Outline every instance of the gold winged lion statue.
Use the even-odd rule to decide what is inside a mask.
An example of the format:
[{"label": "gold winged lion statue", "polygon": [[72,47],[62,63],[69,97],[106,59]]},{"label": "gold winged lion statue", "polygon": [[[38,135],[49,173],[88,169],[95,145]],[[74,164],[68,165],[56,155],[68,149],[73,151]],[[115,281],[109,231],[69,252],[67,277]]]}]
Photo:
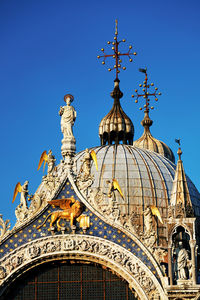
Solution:
[{"label": "gold winged lion statue", "polygon": [[37,227],[37,229],[41,228],[46,222],[49,217],[51,216],[50,228],[51,228],[56,221],[57,227],[59,229],[61,229],[60,222],[61,219],[64,219],[71,222],[70,223],[71,227],[73,226],[74,222],[75,218],[76,219],[82,214],[83,210],[83,205],[80,201],[76,200],[73,197],[69,198],[59,199],[48,201],[48,203],[55,206],[59,206],[59,207],[64,210],[53,211],[48,215],[43,223]]}]

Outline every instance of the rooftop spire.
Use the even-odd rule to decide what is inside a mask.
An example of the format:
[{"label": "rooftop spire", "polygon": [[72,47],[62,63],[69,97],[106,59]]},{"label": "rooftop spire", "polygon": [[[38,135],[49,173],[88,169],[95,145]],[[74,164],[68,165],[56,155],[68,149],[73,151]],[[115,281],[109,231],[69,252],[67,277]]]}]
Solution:
[{"label": "rooftop spire", "polygon": [[175,162],[175,160],[174,155],[172,151],[166,144],[161,141],[158,140],[153,137],[150,131],[150,126],[152,126],[153,122],[149,117],[149,113],[150,109],[154,109],[154,107],[150,105],[150,97],[154,97],[156,102],[158,101],[158,97],[162,94],[159,92],[157,87],[155,87],[153,91],[150,91],[150,87],[151,89],[155,86],[154,85],[153,83],[148,84],[147,68],[143,69],[139,69],[139,71],[145,74],[145,79],[143,83],[138,86],[142,88],[142,93],[139,93],[137,89],[135,91],[136,95],[132,95],[133,98],[136,97],[135,103],[138,103],[138,101],[140,97],[144,98],[145,102],[145,104],[141,107],[138,109],[143,110],[144,108],[144,118],[141,122],[141,123],[144,128],[144,132],[142,136],[137,140],[134,142],[134,146],[138,147],[139,148],[150,150],[158,153],[169,159],[173,162]]},{"label": "rooftop spire", "polygon": [[116,77],[114,81],[114,89],[111,93],[111,96],[114,100],[113,106],[109,113],[103,118],[99,126],[99,134],[101,142],[101,146],[102,145],[110,144],[109,145],[113,144],[119,145],[120,141],[124,144],[133,144],[134,127],[130,119],[125,113],[122,108],[120,102],[120,98],[122,98],[123,94],[120,90],[119,85],[120,79],[119,81],[118,75],[121,69],[125,70],[127,68],[122,66],[122,61],[121,56],[128,56],[130,62],[132,62],[131,56],[136,54],[136,52],[131,53],[132,46],[129,46],[129,50],[125,53],[121,53],[119,50],[119,45],[123,42],[125,42],[125,39],[118,41],[118,22],[116,19],[115,24],[115,34],[113,42],[107,41],[108,45],[112,45],[113,54],[106,54],[103,47],[101,50],[104,54],[100,56],[96,56],[99,58],[103,58],[102,64],[105,64],[106,58],[112,57],[115,61],[115,65],[111,68],[108,69],[108,71],[115,70],[116,72]]},{"label": "rooftop spire", "polygon": [[116,79],[118,79],[118,74],[120,73],[120,69],[126,70],[126,67],[122,67],[122,56],[128,56],[130,62],[132,62],[132,60],[131,56],[133,55],[137,55],[137,53],[135,52],[131,52],[132,47],[130,44],[128,52],[122,53],[119,50],[119,45],[124,42],[126,42],[125,38],[119,41],[118,40],[118,22],[119,21],[115,20],[115,33],[114,40],[113,42],[109,41],[107,43],[108,45],[112,45],[113,54],[106,54],[104,48],[100,49],[103,53],[103,55],[98,55],[97,58],[103,58],[102,64],[104,65],[106,60],[106,58],[111,57],[114,59],[115,63],[113,67],[112,68],[108,68],[108,71],[115,70],[116,72]]},{"label": "rooftop spire", "polygon": [[[182,152],[180,146],[177,152],[179,158],[177,162],[177,165],[175,173],[170,200],[170,205],[171,207],[170,212],[172,215],[172,207],[173,209],[173,213],[174,217],[189,217],[193,216],[193,210],[188,187],[185,173],[182,160],[181,159]],[[179,142],[180,144],[180,139]]]},{"label": "rooftop spire", "polygon": [[[142,91],[144,92],[140,94],[139,94],[137,89],[134,91],[136,92],[136,98],[135,103],[138,103],[138,99],[142,96],[145,100],[145,102],[144,106],[139,108],[141,111],[144,107],[145,111],[145,116],[143,122],[142,120],[142,125],[148,127],[150,127],[153,123],[153,122],[149,117],[149,110],[154,108],[152,105],[150,108],[150,98],[148,97],[154,96],[156,102],[157,100],[158,102],[158,96],[162,94],[161,93],[156,91],[158,91],[158,89],[156,86],[154,92],[149,92],[150,87],[154,87],[154,83],[149,84],[148,82],[147,69],[147,68],[144,69],[139,69],[139,71],[145,74],[145,79],[143,83],[144,84],[139,84],[139,87],[143,87]],[[133,97],[134,99],[135,95],[132,95],[132,99]]]}]

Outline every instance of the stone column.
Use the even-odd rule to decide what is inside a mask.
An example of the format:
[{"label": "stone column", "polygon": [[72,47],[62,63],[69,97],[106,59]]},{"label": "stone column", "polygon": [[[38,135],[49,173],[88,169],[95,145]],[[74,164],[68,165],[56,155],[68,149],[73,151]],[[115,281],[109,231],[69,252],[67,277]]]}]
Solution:
[{"label": "stone column", "polygon": [[196,265],[195,252],[196,240],[190,240],[189,242],[191,250],[191,259],[192,267],[191,265],[192,271],[192,279],[194,286],[196,283]]},{"label": "stone column", "polygon": [[172,265],[172,247],[170,244],[168,247],[168,274],[170,281],[170,285],[173,285],[173,280]]}]

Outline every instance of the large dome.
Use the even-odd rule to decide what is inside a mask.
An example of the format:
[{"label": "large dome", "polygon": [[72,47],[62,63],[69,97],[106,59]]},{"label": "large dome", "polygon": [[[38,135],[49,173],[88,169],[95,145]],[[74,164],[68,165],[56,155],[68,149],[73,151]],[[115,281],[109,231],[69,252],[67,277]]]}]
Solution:
[{"label": "large dome", "polygon": [[[167,210],[171,193],[172,187],[176,166],[170,160],[159,154],[152,151],[142,149],[129,145],[112,145],[96,147],[91,149],[96,152],[98,164],[98,172],[95,168],[94,163],[92,163],[91,173],[94,174],[94,181],[92,185],[93,188],[100,188],[104,193],[108,193],[108,186],[107,181],[114,178],[118,181],[124,195],[124,201],[118,192],[115,193],[116,199],[120,208],[123,213],[128,214],[134,211],[140,214],[146,206],[153,205],[158,207],[163,218],[167,218]],[[200,216],[200,194],[189,178],[187,176],[187,182],[191,199],[196,216]],[[81,151],[76,155],[75,160],[77,169],[79,171],[85,151]]]}]

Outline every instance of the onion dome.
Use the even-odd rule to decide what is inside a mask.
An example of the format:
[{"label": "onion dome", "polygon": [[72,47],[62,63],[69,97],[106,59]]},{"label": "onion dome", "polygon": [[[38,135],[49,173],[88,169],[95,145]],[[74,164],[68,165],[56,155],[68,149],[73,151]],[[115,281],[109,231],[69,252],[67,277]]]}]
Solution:
[{"label": "onion dome", "polygon": [[106,144],[110,145],[114,143],[114,144],[118,145],[121,140],[123,144],[127,144],[131,145],[133,144],[134,128],[133,124],[129,117],[126,115],[121,106],[120,102],[120,98],[122,98],[124,94],[120,91],[119,86],[119,80],[118,78],[114,80],[115,84],[114,89],[111,93],[111,97],[114,99],[114,103],[112,108],[108,114],[101,120],[99,127],[99,134],[101,142],[101,145],[106,145]]},{"label": "onion dome", "polygon": [[149,111],[148,109],[144,111],[145,115],[143,121],[142,119],[141,123],[144,128],[144,132],[143,134],[138,140],[134,141],[133,145],[136,147],[153,151],[158,153],[162,155],[170,160],[174,163],[175,162],[175,158],[173,153],[172,151],[164,142],[160,141],[153,137],[150,131],[150,127],[153,123],[153,122],[149,117]]}]

